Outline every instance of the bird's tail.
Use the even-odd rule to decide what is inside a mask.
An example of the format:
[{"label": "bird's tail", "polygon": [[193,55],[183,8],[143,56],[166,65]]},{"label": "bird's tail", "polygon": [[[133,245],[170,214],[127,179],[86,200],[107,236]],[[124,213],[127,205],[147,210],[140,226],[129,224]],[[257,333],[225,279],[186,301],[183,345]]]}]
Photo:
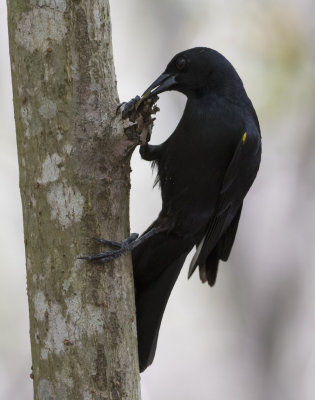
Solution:
[{"label": "bird's tail", "polygon": [[160,233],[145,241],[134,250],[132,255],[133,259],[136,296],[137,329],[140,372],[144,371],[153,361],[156,349],[159,331],[161,322],[169,296],[176,281],[187,255],[192,247],[178,238],[173,237],[164,233]]}]

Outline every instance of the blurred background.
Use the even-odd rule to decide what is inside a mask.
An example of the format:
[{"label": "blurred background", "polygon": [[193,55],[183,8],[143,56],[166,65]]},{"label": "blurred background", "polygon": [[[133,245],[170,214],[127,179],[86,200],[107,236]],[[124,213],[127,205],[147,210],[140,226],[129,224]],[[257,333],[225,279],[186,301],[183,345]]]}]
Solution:
[{"label": "blurred background", "polygon": [[[315,2],[310,0],[266,0],[259,2],[236,0],[232,2],[220,0],[136,0],[132,1],[112,0],[111,5],[115,64],[121,102],[141,93],[162,72],[174,53],[195,46],[207,46],[222,52],[235,66],[256,109],[260,120],[263,139],[263,158],[258,178],[246,199],[236,241],[228,263],[221,263],[217,284],[213,289],[200,283],[197,273],[188,281],[186,263],[170,299],[162,325],[155,362],[142,375],[142,400],[212,400],[216,399],[253,400],[313,400],[315,395],[315,212],[315,137],[314,133],[315,73]],[[18,182],[18,171],[11,88],[5,3],[0,1],[0,152],[0,244],[0,400],[32,399],[31,365],[25,271],[22,216]],[[154,177],[149,164],[140,160],[137,149],[132,159],[131,228],[133,232],[142,232],[158,214],[160,207],[159,190],[152,188]],[[153,133],[152,143],[161,143],[171,134],[180,118],[186,99],[178,93],[161,94],[159,103],[160,109]]]}]

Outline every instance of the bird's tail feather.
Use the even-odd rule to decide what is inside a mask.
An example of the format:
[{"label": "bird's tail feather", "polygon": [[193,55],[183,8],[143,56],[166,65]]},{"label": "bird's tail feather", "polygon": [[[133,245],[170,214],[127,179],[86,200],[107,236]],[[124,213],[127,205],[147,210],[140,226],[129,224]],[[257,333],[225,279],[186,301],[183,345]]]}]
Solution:
[{"label": "bird's tail feather", "polygon": [[199,273],[202,283],[208,282],[211,287],[215,284],[218,272],[219,261],[219,257],[217,253],[217,248],[212,249],[214,250],[207,256],[206,263],[199,266]]},{"label": "bird's tail feather", "polygon": [[[163,232],[149,239],[133,253],[134,273],[135,278],[136,300],[137,325],[138,347],[140,372],[144,371],[153,361],[156,349],[159,331],[161,322],[169,296],[177,279],[186,257],[192,246],[183,246],[183,243],[177,238],[166,237]],[[181,246],[178,246],[178,240]]]},{"label": "bird's tail feather", "polygon": [[140,291],[136,295],[137,323],[138,346],[140,371],[145,370],[153,361],[155,355],[159,331],[161,322],[169,296],[177,279],[187,254],[183,254],[170,265],[166,267],[155,282],[154,282],[148,287]]}]

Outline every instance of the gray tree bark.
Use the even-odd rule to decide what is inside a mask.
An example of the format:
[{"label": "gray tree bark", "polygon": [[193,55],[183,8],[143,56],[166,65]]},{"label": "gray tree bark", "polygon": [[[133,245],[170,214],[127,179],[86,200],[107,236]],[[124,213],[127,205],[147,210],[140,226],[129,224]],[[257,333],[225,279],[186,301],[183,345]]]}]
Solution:
[{"label": "gray tree bark", "polygon": [[125,136],[121,118],[114,116],[118,102],[112,52],[110,17],[108,0],[8,0],[9,38],[20,176],[20,186],[23,210],[32,357],[35,399],[140,399],[132,266],[129,254],[107,265],[90,264],[76,257],[100,251],[99,245],[92,241],[93,236],[120,240],[129,235],[129,167],[130,151],[135,145]]}]

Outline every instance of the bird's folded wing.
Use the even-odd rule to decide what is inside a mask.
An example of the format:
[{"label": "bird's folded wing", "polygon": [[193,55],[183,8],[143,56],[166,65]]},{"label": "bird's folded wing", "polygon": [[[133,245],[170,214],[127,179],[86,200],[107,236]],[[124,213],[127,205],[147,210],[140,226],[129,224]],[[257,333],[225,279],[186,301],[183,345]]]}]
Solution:
[{"label": "bird's folded wing", "polygon": [[229,165],[226,171],[219,196],[215,214],[210,220],[205,235],[197,247],[196,252],[191,262],[188,275],[190,277],[198,265],[204,265],[208,256],[218,243],[221,237],[226,233],[226,240],[223,241],[220,251],[221,255],[220,259],[227,259],[233,243],[241,210],[243,199],[245,196],[256,176],[260,161],[260,150],[261,148],[260,137],[252,137],[251,140],[247,140],[247,135],[245,132],[239,142]]}]

